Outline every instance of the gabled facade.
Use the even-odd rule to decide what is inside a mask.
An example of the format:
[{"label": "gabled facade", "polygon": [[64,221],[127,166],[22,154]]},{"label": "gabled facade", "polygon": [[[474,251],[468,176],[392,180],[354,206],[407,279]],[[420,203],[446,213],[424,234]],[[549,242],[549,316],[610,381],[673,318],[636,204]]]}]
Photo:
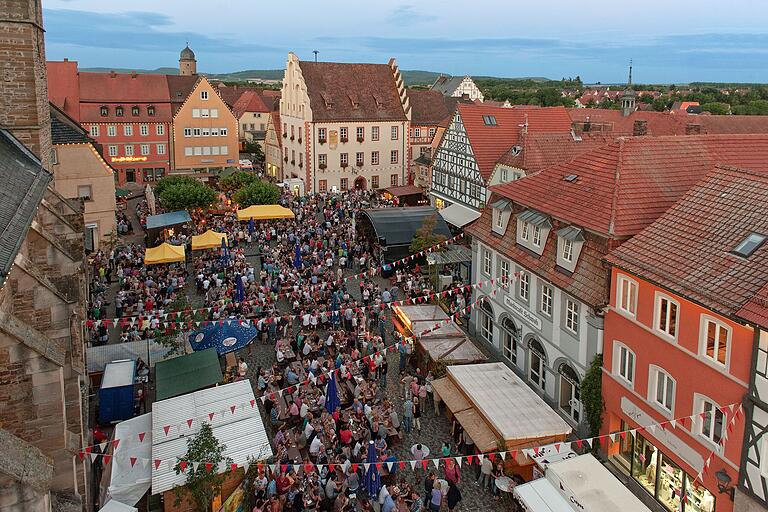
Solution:
[{"label": "gabled facade", "polygon": [[410,138],[410,153],[411,169],[410,182],[428,191],[431,183],[431,172],[434,153],[445,130],[452,120],[458,98],[445,96],[436,91],[408,89],[408,94],[412,110],[412,114],[409,138]]},{"label": "gabled facade", "polygon": [[753,341],[753,353],[748,395],[745,401],[746,412],[744,442],[742,449],[738,488],[735,495],[736,510],[757,510],[768,507],[768,311],[765,306],[768,285],[759,294],[751,308],[759,313],[743,311],[739,314],[754,326],[755,337]]},{"label": "gabled facade", "polygon": [[457,97],[459,98],[464,97],[472,101],[477,100],[481,102],[485,99],[481,91],[470,76],[458,77],[450,77],[441,75],[436,79],[435,83],[431,86],[431,90],[437,91],[446,96]]},{"label": "gabled facade", "polygon": [[281,126],[279,112],[270,112],[268,120],[265,138],[265,171],[268,175],[280,181],[284,179],[282,170],[283,158]]}]

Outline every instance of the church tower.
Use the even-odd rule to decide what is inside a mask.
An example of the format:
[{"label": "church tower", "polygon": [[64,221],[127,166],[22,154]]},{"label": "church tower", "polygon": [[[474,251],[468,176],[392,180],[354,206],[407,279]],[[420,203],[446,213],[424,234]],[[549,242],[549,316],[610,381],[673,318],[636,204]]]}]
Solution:
[{"label": "church tower", "polygon": [[187,46],[181,51],[179,61],[179,75],[184,76],[192,76],[197,74],[196,67],[196,60],[194,52],[189,48],[188,43]]},{"label": "church tower", "polygon": [[632,62],[630,61],[628,81],[627,86],[620,99],[621,103],[622,115],[626,117],[631,114],[635,110],[636,98],[636,94],[632,87]]}]

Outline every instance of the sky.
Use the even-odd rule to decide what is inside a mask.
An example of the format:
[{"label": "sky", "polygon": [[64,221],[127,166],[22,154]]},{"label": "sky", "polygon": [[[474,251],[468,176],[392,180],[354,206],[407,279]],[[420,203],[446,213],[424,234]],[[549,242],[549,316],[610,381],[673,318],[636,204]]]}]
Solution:
[{"label": "sky", "polygon": [[682,83],[694,81],[744,82],[768,82],[768,2],[764,0],[646,0],[642,2],[623,0],[477,0],[458,2],[451,0],[400,1],[296,0],[281,1],[245,0],[133,0],[129,2],[110,0],[43,0],[47,59],[76,59],[81,67],[101,67],[147,69],[178,66],[178,54],[188,41],[197,56],[198,72],[217,73],[254,69],[283,69],[289,50],[305,60],[313,59],[312,50],[317,50],[322,61],[386,63],[393,56],[402,70],[428,70],[454,75],[485,75],[509,77],[581,77],[586,83],[625,83],[629,60],[633,60],[635,83]]}]

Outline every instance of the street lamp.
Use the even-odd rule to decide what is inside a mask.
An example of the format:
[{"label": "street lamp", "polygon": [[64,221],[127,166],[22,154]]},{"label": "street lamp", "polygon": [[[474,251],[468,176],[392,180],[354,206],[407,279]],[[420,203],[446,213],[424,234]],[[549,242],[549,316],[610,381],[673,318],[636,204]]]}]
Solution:
[{"label": "street lamp", "polygon": [[735,489],[732,485],[732,480],[730,476],[723,468],[715,473],[715,476],[717,480],[717,485],[719,493],[724,494],[728,494],[733,501],[734,499]]}]

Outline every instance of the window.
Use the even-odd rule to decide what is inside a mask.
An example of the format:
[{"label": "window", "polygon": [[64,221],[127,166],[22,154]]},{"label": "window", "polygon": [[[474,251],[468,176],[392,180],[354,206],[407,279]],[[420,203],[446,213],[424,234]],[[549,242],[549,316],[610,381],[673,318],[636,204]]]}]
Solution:
[{"label": "window", "polygon": [[622,311],[632,316],[636,316],[636,311],[638,287],[636,282],[623,275],[619,275],[617,279],[617,308]]},{"label": "window", "polygon": [[347,142],[348,140],[348,128],[346,127],[340,127],[340,141],[343,142]]},{"label": "window", "polygon": [[379,163],[379,151],[373,151],[371,154],[371,164],[374,165],[378,165]]},{"label": "window", "polygon": [[656,319],[656,326],[657,330],[673,338],[676,338],[677,318],[677,314],[679,305],[666,296],[657,296]]},{"label": "window", "polygon": [[204,90],[203,89],[200,93],[200,96],[201,100],[208,100],[209,96],[208,95],[208,91]]},{"label": "window", "polygon": [[110,137],[115,137],[117,133],[117,129],[115,125],[108,125],[107,128],[107,135]]},{"label": "window", "polygon": [[356,130],[356,137],[359,142],[362,142],[364,139],[364,127],[357,127]]},{"label": "window", "polygon": [[546,356],[543,348],[539,341],[533,338],[529,343],[530,358],[529,379],[535,386],[542,390],[546,390]]},{"label": "window", "polygon": [[530,295],[530,274],[524,271],[520,271],[519,276],[519,283],[518,294],[519,298],[524,301],[528,302]]},{"label": "window", "polygon": [[319,192],[321,192],[322,193],[327,191],[327,180],[319,180],[318,184],[319,188]]},{"label": "window", "polygon": [[532,242],[535,246],[540,247],[541,245],[541,229],[538,225],[533,227],[533,238]]},{"label": "window", "polygon": [[220,147],[218,146],[212,146],[211,149],[211,155],[220,155]]},{"label": "window", "polygon": [[752,255],[765,241],[768,236],[756,233],[751,233],[731,251],[735,254],[746,258]]},{"label": "window", "polygon": [[364,163],[364,153],[362,152],[357,152],[356,155],[356,163],[358,166],[362,166]]},{"label": "window", "polygon": [[196,146],[194,147],[193,148],[193,152],[195,156],[201,156],[202,154],[202,147]]},{"label": "window", "polygon": [[697,409],[699,422],[699,434],[702,436],[715,443],[719,443],[722,439],[725,422],[725,415],[715,403],[706,397],[697,397],[698,405]]},{"label": "window", "polygon": [[491,252],[487,249],[483,249],[483,271],[487,276],[491,276],[492,266],[492,257]]},{"label": "window", "polygon": [[377,126],[373,126],[371,129],[371,139],[374,141],[378,141],[379,139],[379,127]]},{"label": "window", "polygon": [[436,129],[434,128],[429,128],[428,133],[428,134],[430,138],[434,137],[435,133],[436,133]]},{"label": "window", "polygon": [[218,118],[218,109],[214,108],[212,109],[210,109],[210,117],[213,118]]},{"label": "window", "polygon": [[572,262],[573,256],[573,241],[568,239],[563,239],[562,251],[561,256],[563,260],[569,263]]},{"label": "window", "polygon": [[[227,136],[228,134],[228,129],[226,128],[220,128],[219,131],[219,135],[222,136]],[[213,133],[212,134],[213,136]]]},{"label": "window", "polygon": [[192,128],[184,128],[184,136],[187,137],[191,137],[192,135]]},{"label": "window", "polygon": [[517,328],[513,321],[509,318],[505,318],[502,324],[502,353],[505,358],[514,364],[517,364],[517,347],[521,338],[521,330]]},{"label": "window", "polygon": [[348,178],[341,178],[340,181],[340,187],[342,191],[348,190]]},{"label": "window", "polygon": [[133,129],[132,125],[124,125],[124,136],[133,136]]},{"label": "window", "polygon": [[78,198],[84,199],[87,200],[91,200],[92,198],[92,186],[90,185],[79,185],[78,188]]},{"label": "window", "polygon": [[162,124],[156,124],[156,135],[164,135],[165,133],[165,126]]},{"label": "window", "polygon": [[525,241],[529,241],[530,237],[530,224],[527,222],[522,222],[520,235],[521,239]]},{"label": "window", "polygon": [[104,106],[101,106],[100,109],[100,114],[102,117],[106,117],[108,114],[108,107]]},{"label": "window", "polygon": [[499,258],[499,277],[501,281],[504,286],[509,282],[510,270],[510,265],[509,261],[505,260],[506,259]]},{"label": "window", "polygon": [[483,121],[485,125],[490,126],[496,126],[497,122],[495,116],[489,115],[484,115],[483,117]]},{"label": "window", "polygon": [[124,115],[124,108],[121,106],[119,106],[115,108],[115,114],[116,116],[121,117]]},{"label": "window", "polygon": [[504,229],[504,219],[503,212],[500,210],[496,210],[494,213],[496,217],[496,220],[495,225],[497,229],[502,230]]},{"label": "window", "polygon": [[199,108],[193,108],[192,111],[192,117],[195,118],[199,118],[201,117],[200,110]]},{"label": "window", "polygon": [[140,135],[143,136],[148,136],[149,134],[149,130],[148,125],[144,124],[143,124],[141,125],[140,126]]},{"label": "window", "polygon": [[132,110],[132,116],[139,116],[140,114],[140,108],[137,106],[133,106],[131,110]]},{"label": "window", "polygon": [[614,347],[614,355],[613,359],[614,373],[621,377],[625,381],[631,385],[634,383],[635,363],[635,354],[627,347],[621,343],[615,342]]},{"label": "window", "polygon": [[392,174],[390,178],[390,186],[397,186],[398,184],[398,175],[396,174]]},{"label": "window", "polygon": [[321,169],[327,167],[327,155],[325,154],[318,154],[318,163]]},{"label": "window", "polygon": [[416,127],[418,128],[414,128],[414,137],[419,137],[421,136],[421,132],[420,128]]},{"label": "window", "polygon": [[200,109],[200,117],[203,118],[207,118],[210,116],[210,112],[209,109]]},{"label": "window", "polygon": [[108,146],[108,153],[110,157],[116,157],[118,154],[118,147],[115,145],[112,145]]},{"label": "window", "polygon": [[247,123],[243,123],[242,126],[242,130],[243,132],[247,131]]},{"label": "window", "polygon": [[399,154],[398,150],[391,150],[390,157],[390,163],[393,164],[397,164],[399,160]]},{"label": "window", "polygon": [[210,136],[210,132],[211,132],[210,128],[205,128],[205,127],[201,129],[201,135],[205,137]]},{"label": "window", "polygon": [[184,150],[184,155],[187,156],[192,156],[193,154],[193,148],[191,147],[185,147]]},{"label": "window", "polygon": [[193,128],[193,135],[196,137],[198,137],[202,135],[202,129],[200,128]]},{"label": "window", "polygon": [[99,137],[100,132],[99,125],[91,125],[90,128],[90,136],[96,138],[94,137]]},{"label": "window", "polygon": [[722,366],[726,366],[728,359],[729,346],[731,334],[731,329],[721,322],[709,317],[703,317],[702,322],[703,326],[700,330],[701,335],[700,348],[700,354]]},{"label": "window", "polygon": [[126,145],[125,148],[125,152],[126,156],[133,156],[134,154],[134,149],[133,145]]},{"label": "window", "polygon": [[560,384],[559,408],[569,416],[574,421],[578,423],[580,419],[581,408],[580,395],[580,387],[578,375],[574,369],[569,365],[564,363],[559,366]]},{"label": "window", "polygon": [[543,284],[541,288],[540,311],[544,314],[551,317],[552,316],[553,300],[553,289],[551,286]]},{"label": "window", "polygon": [[375,189],[379,188],[379,176],[377,175],[375,175],[371,177],[372,188]]},{"label": "window", "polygon": [[140,147],[140,154],[144,156],[149,155],[150,153],[150,148],[149,144],[141,144]]},{"label": "window", "polygon": [[481,307],[479,316],[480,324],[480,336],[486,343],[493,344],[493,314],[489,305],[484,301]]},{"label": "window", "polygon": [[[147,114],[150,116],[154,116],[155,114],[155,107],[153,106],[148,106],[147,109]],[[159,135],[162,133],[158,133]]]},{"label": "window", "polygon": [[399,127],[396,125],[391,127],[391,140],[398,140],[399,134]]},{"label": "window", "polygon": [[210,128],[210,135],[213,136],[219,136],[220,129],[218,128],[212,128],[214,127]]},{"label": "window", "polygon": [[325,142],[326,140],[326,128],[318,128],[318,138],[321,142]]},{"label": "window", "polygon": [[649,400],[655,405],[660,407],[667,412],[672,413],[674,407],[675,389],[675,380],[669,374],[659,367],[654,366],[650,366],[649,383]]},{"label": "window", "polygon": [[163,143],[157,144],[157,148],[156,146],[158,156],[159,155],[165,155],[166,151],[166,145]]},{"label": "window", "polygon": [[574,334],[578,334],[579,324],[579,304],[575,301],[567,297],[566,302],[566,323],[565,321],[566,328]]},{"label": "window", "polygon": [[343,168],[344,167],[348,165],[348,154],[346,153],[340,153],[340,164]]}]

